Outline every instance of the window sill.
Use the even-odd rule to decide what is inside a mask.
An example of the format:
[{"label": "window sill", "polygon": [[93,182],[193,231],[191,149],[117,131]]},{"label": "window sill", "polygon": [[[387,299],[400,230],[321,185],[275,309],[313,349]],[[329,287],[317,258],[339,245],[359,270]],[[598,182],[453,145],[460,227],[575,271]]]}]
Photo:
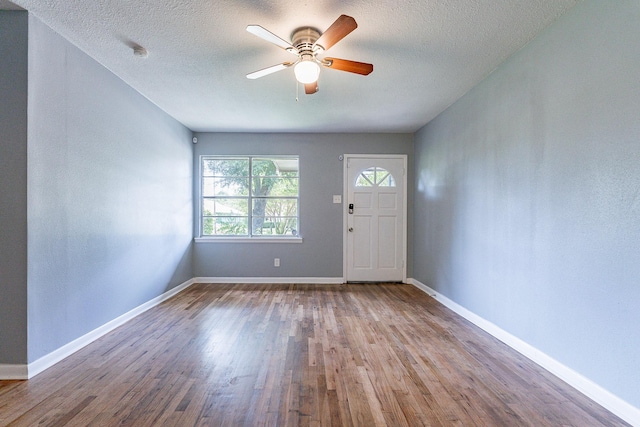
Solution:
[{"label": "window sill", "polygon": [[302,243],[303,241],[302,237],[197,237],[194,239],[196,243],[266,243]]}]

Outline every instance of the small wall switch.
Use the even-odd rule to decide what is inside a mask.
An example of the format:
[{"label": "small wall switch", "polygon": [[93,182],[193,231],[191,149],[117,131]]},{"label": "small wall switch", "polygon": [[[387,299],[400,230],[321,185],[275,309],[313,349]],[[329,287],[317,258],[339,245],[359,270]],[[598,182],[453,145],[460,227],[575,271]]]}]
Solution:
[{"label": "small wall switch", "polygon": [[274,258],[274,267],[279,267],[280,265],[280,259],[278,258]]},{"label": "small wall switch", "polygon": [[341,197],[341,195],[333,195],[333,202],[334,204],[338,204],[342,202]]}]

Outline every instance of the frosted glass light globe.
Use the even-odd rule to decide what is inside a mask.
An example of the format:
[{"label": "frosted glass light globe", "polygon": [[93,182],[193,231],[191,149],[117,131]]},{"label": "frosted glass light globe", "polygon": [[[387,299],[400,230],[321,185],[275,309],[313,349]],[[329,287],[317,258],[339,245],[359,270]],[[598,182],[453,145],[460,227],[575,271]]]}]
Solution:
[{"label": "frosted glass light globe", "polygon": [[318,79],[320,71],[320,67],[315,61],[311,60],[303,60],[297,64],[294,68],[294,73],[297,80],[299,82],[302,84],[309,84],[314,82]]}]

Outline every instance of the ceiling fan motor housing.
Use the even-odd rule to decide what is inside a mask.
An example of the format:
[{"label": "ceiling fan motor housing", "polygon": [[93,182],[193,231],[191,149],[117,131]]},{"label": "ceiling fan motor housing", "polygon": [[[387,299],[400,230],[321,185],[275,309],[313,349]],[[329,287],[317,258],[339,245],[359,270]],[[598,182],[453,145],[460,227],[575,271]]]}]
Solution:
[{"label": "ceiling fan motor housing", "polygon": [[321,34],[317,29],[310,27],[302,27],[295,30],[291,35],[292,45],[297,49],[301,59],[312,59],[320,48],[316,45],[316,51],[314,51],[314,43],[317,41]]}]

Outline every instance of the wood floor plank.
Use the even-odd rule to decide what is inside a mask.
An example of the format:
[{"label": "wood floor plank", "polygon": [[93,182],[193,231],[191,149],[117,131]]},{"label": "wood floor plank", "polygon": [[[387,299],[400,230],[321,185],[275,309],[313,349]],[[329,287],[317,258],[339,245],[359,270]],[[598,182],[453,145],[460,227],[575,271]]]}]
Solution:
[{"label": "wood floor plank", "polygon": [[558,379],[412,286],[395,284],[329,285],[282,284],[197,284],[144,313],[28,381],[0,381],[0,425],[5,426],[339,426],[623,426],[628,425]]}]

